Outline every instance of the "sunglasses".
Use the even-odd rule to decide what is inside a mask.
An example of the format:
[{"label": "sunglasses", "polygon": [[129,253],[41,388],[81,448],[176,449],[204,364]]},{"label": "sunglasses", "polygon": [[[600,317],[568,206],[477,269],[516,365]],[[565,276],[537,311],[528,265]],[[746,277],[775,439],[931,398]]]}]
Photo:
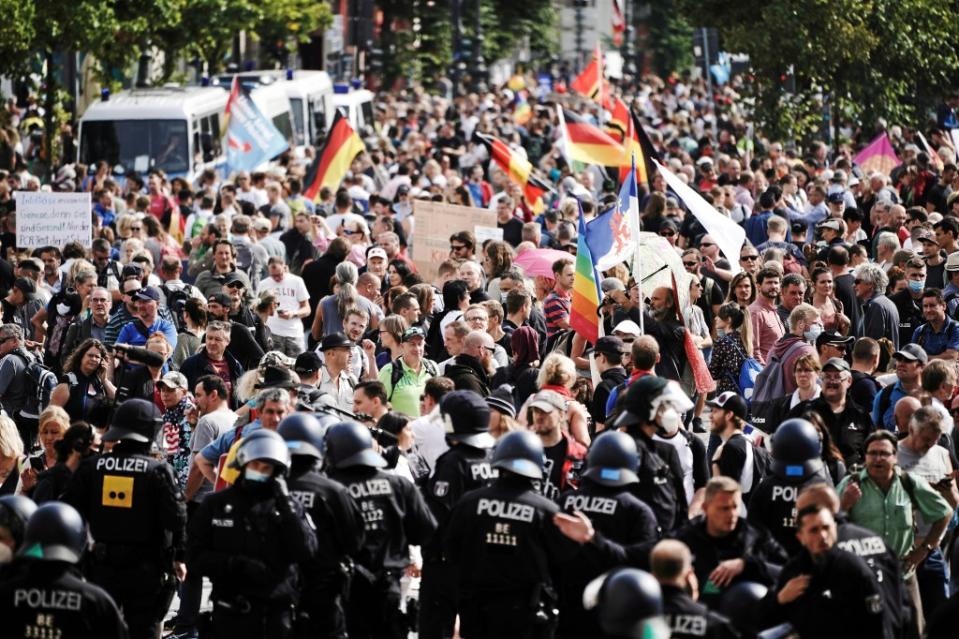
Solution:
[{"label": "sunglasses", "polygon": [[714,246],[716,246],[716,244],[712,243],[704,242],[700,244],[700,247],[707,248]]},{"label": "sunglasses", "polygon": [[684,266],[688,268],[689,267],[694,267],[699,265],[699,262],[695,261],[693,262],[683,262]]},{"label": "sunglasses", "polygon": [[453,251],[458,251],[466,249],[468,247],[465,245],[450,245],[450,250]]},{"label": "sunglasses", "polygon": [[666,237],[671,237],[676,235],[676,233],[672,231],[665,231],[660,233],[661,236]]},{"label": "sunglasses", "polygon": [[746,256],[741,256],[740,260],[753,261],[758,260],[759,256],[757,255],[748,255]]}]

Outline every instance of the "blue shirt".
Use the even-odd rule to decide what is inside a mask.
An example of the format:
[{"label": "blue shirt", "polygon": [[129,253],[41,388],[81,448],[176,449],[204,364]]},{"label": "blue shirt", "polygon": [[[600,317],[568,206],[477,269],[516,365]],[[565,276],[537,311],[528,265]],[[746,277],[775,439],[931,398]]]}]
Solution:
[{"label": "blue shirt", "polygon": [[[219,436],[202,449],[200,453],[204,458],[214,464],[218,463],[221,456],[227,454],[234,443],[237,439],[235,429],[232,429]],[[254,431],[263,428],[259,419],[258,419],[243,427],[242,432],[242,436],[247,436]]]},{"label": "blue shirt", "polygon": [[881,389],[876,395],[873,401],[871,416],[873,423],[880,427],[890,431],[895,432],[896,430],[894,410],[896,404],[899,400],[907,395],[902,386],[900,381],[897,379],[889,396],[888,405],[882,415],[879,414],[881,398],[885,395],[885,389]]},{"label": "blue shirt", "polygon": [[959,350],[959,322],[947,316],[940,332],[936,332],[930,323],[921,324],[914,332],[911,341],[923,347],[928,355],[939,355],[948,350]]},{"label": "blue shirt", "polygon": [[745,222],[744,227],[747,238],[752,246],[757,246],[768,240],[767,224],[769,218],[773,215],[773,211],[763,211],[748,218]]},{"label": "blue shirt", "polygon": [[134,346],[144,346],[149,335],[158,332],[162,333],[166,337],[172,348],[175,348],[177,343],[177,332],[172,322],[159,317],[158,316],[154,323],[143,331],[139,330],[136,324],[141,320],[135,319],[125,324],[121,329],[116,339],[116,343],[127,344]]}]

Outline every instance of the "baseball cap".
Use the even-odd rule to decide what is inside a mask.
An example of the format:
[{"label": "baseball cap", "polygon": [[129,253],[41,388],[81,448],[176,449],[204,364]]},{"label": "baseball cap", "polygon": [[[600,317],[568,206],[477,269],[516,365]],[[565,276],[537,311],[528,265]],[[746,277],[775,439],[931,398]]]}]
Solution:
[{"label": "baseball cap", "polygon": [[827,197],[827,201],[831,204],[835,204],[844,203],[845,199],[843,193],[840,191],[830,193]]},{"label": "baseball cap", "polygon": [[167,386],[169,388],[179,388],[184,390],[188,390],[188,382],[186,377],[182,373],[175,371],[171,371],[164,375],[157,383]]},{"label": "baseball cap", "polygon": [[560,410],[564,411],[566,407],[565,401],[561,395],[554,391],[548,390],[541,390],[534,395],[528,405],[533,408],[537,408],[546,412],[552,412],[556,410]]},{"label": "baseball cap", "polygon": [[224,281],[223,286],[226,287],[234,287],[238,286],[242,288],[246,288],[245,282],[240,278],[236,276],[230,276]]},{"label": "baseball cap", "polygon": [[615,290],[626,291],[625,286],[619,278],[613,277],[606,277],[601,282],[601,289],[604,294]]},{"label": "baseball cap", "polygon": [[253,221],[253,228],[258,231],[266,231],[268,232],[272,230],[272,226],[268,219],[262,218],[258,218]]},{"label": "baseball cap", "polygon": [[325,351],[337,348],[351,348],[354,343],[350,340],[342,333],[337,332],[329,334],[323,337],[320,346],[320,351],[325,352]]},{"label": "baseball cap", "polygon": [[297,356],[294,366],[294,371],[298,373],[312,373],[320,369],[322,363],[318,354],[314,351],[305,351]]},{"label": "baseball cap", "polygon": [[917,229],[914,235],[914,241],[930,242],[936,244],[935,234],[931,229],[921,228]]},{"label": "baseball cap", "polygon": [[232,305],[232,301],[229,295],[225,293],[221,292],[209,296],[208,303],[214,303],[228,308]]},{"label": "baseball cap", "polygon": [[405,330],[402,336],[402,342],[406,342],[416,337],[425,338],[425,334],[422,328],[417,326],[413,326]]},{"label": "baseball cap", "polygon": [[816,347],[818,348],[827,344],[839,347],[847,347],[855,341],[855,338],[851,336],[847,337],[841,335],[833,331],[827,331],[819,335],[816,340]]},{"label": "baseball cap", "polygon": [[850,371],[850,365],[843,359],[835,357],[828,359],[822,367],[822,370],[845,371]]},{"label": "baseball cap", "polygon": [[741,419],[745,419],[748,411],[748,407],[744,398],[738,394],[732,391],[727,391],[708,401],[707,405],[711,407],[718,408],[730,411],[737,417]]},{"label": "baseball cap", "polygon": [[626,352],[626,346],[621,338],[614,336],[603,336],[598,339],[595,345],[584,352],[584,355],[588,355],[591,352],[607,354],[622,354]]},{"label": "baseball cap", "polygon": [[377,246],[370,249],[367,254],[367,260],[374,258],[388,259],[386,252],[382,247]]},{"label": "baseball cap", "polygon": [[148,287],[142,288],[133,295],[133,301],[153,301],[160,302],[160,292],[156,287],[150,286],[146,286]]},{"label": "baseball cap", "polygon": [[920,346],[916,344],[907,344],[893,354],[893,357],[897,359],[903,359],[909,361],[918,361],[925,365],[928,363],[928,357],[924,349]]},{"label": "baseball cap", "polygon": [[633,320],[623,320],[613,328],[613,333],[623,333],[637,338],[641,333],[639,326]]},{"label": "baseball cap", "polygon": [[947,259],[945,265],[945,271],[959,271],[959,251],[950,254]]},{"label": "baseball cap", "polygon": [[141,267],[137,265],[133,264],[129,264],[124,266],[121,272],[121,279],[123,280],[129,277],[134,277],[138,278],[142,277],[143,271]]},{"label": "baseball cap", "polygon": [[849,178],[847,182],[847,186],[851,188],[851,187],[856,186],[860,184],[860,179],[856,176],[854,175]]},{"label": "baseball cap", "polygon": [[840,183],[846,179],[846,173],[841,169],[836,169],[833,173],[831,177],[831,182]]},{"label": "baseball cap", "polygon": [[819,224],[817,228],[822,229],[830,229],[839,232],[843,229],[841,229],[840,221],[837,219],[829,219]]},{"label": "baseball cap", "polygon": [[397,187],[396,191],[396,195],[404,195],[409,194],[411,190],[410,185],[402,184]]}]

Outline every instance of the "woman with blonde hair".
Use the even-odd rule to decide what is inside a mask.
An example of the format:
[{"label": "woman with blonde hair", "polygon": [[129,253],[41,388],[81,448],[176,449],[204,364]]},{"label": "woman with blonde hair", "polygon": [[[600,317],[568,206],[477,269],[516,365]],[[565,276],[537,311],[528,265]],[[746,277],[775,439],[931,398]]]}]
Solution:
[{"label": "woman with blonde hair", "polygon": [[[537,381],[540,390],[551,390],[562,396],[566,403],[566,415],[567,421],[564,429],[564,433],[583,445],[588,447],[590,443],[590,438],[588,430],[588,414],[585,406],[574,399],[571,391],[577,379],[575,365],[570,358],[558,353],[551,353],[543,362]],[[518,414],[521,425],[525,428],[529,425],[528,407],[524,404]]]},{"label": "woman with blonde hair", "polygon": [[19,464],[24,454],[24,446],[16,425],[12,419],[5,415],[0,415],[0,496],[14,494],[18,489],[20,482]]},{"label": "woman with blonde hair", "polygon": [[409,326],[405,318],[399,315],[394,314],[386,317],[379,323],[379,342],[384,350],[377,356],[376,361],[377,367],[380,368],[402,356],[402,335]]},{"label": "woman with blonde hair", "polygon": [[38,438],[42,450],[28,458],[28,467],[21,473],[21,491],[25,494],[29,495],[35,487],[39,474],[55,465],[57,461],[56,443],[62,439],[70,425],[70,417],[63,408],[51,405],[41,412],[38,422]]}]

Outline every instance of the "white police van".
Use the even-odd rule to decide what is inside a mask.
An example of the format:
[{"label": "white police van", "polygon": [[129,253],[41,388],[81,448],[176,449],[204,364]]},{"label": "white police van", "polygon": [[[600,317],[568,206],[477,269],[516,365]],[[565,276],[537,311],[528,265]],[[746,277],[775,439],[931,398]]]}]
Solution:
[{"label": "white police van", "polygon": [[91,103],[79,121],[78,161],[88,165],[101,161],[107,161],[118,174],[147,173],[153,170],[162,170],[170,177],[183,177],[192,183],[204,170],[211,168],[223,172],[225,157],[221,142],[223,117],[228,96],[222,89],[213,87],[167,87],[134,89],[111,95],[105,92],[100,102]]},{"label": "white police van", "polygon": [[374,96],[373,92],[365,89],[350,89],[350,85],[337,83],[334,87],[333,103],[337,110],[345,115],[353,129],[359,133],[364,126],[374,127],[375,123],[373,104]]}]

